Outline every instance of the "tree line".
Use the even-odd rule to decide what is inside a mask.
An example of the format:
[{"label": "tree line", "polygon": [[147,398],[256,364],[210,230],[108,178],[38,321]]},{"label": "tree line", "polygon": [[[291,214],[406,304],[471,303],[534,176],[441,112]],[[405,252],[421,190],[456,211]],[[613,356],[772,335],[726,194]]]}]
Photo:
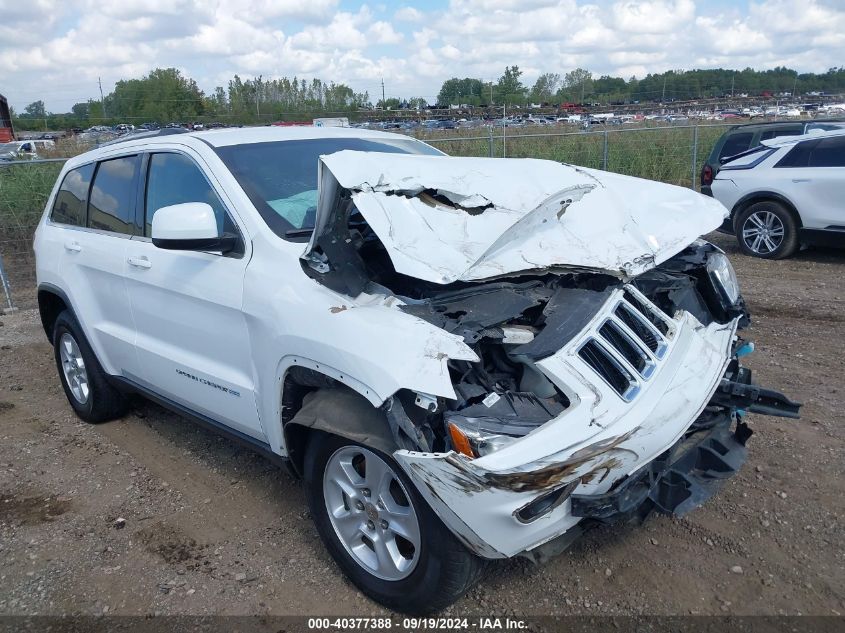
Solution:
[{"label": "tree line", "polygon": [[845,67],[834,67],[823,73],[801,73],[783,66],[761,72],[750,68],[739,71],[725,69],[671,70],[663,73],[649,74],[643,78],[632,77],[628,79],[606,75],[595,77],[589,70],[577,68],[564,74],[542,73],[530,88],[520,80],[522,73],[517,66],[508,66],[497,82],[488,82],[475,78],[451,78],[444,82],[437,96],[437,103],[441,105],[467,104],[473,105],[591,103],[605,104],[643,102],[661,102],[719,97],[743,94],[754,96],[785,93],[798,95],[813,92],[838,94],[845,90]]},{"label": "tree line", "polygon": [[101,124],[156,122],[161,123],[217,120],[231,124],[246,124],[279,120],[303,120],[329,113],[340,115],[376,108],[395,109],[422,109],[431,105],[524,105],[529,104],[662,102],[744,94],[825,92],[835,94],[845,91],[845,67],[834,67],[823,73],[802,73],[783,67],[759,72],[750,68],[738,71],[724,69],[678,70],[626,79],[604,75],[595,78],[589,70],[577,68],[564,74],[544,73],[530,87],[522,83],[522,72],[516,64],[505,68],[501,77],[495,82],[474,78],[450,78],[443,83],[434,104],[422,97],[402,98],[393,97],[373,104],[367,92],[356,92],[346,84],[296,78],[265,79],[261,76],[245,80],[235,75],[225,87],[219,86],[210,94],[204,93],[193,79],[184,76],[176,68],[154,69],[142,78],[117,81],[113,91],[100,99],[92,99],[74,104],[68,113],[49,113],[41,100],[28,104],[21,113],[13,113],[15,125],[21,129],[64,129]]},{"label": "tree line", "polygon": [[267,80],[262,77],[244,80],[236,74],[225,87],[219,86],[210,94],[204,93],[193,79],[184,76],[176,68],[154,69],[142,78],[117,81],[113,91],[100,99],[92,99],[74,104],[69,113],[48,113],[42,100],[26,105],[22,113],[13,113],[16,126],[26,129],[46,125],[54,129],[104,124],[155,122],[159,123],[221,120],[225,123],[245,124],[290,118],[307,120],[310,116],[329,112],[341,114],[372,106],[368,92],[356,92],[347,85],[318,79],[283,78]]}]

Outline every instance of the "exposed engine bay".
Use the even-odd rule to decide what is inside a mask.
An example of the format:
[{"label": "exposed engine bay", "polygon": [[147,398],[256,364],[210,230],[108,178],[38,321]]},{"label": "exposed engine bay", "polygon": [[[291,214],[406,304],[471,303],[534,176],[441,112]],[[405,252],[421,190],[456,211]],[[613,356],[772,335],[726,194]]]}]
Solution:
[{"label": "exposed engine bay", "polygon": [[[698,240],[664,263],[627,281],[605,272],[578,270],[530,271],[485,282],[458,282],[442,285],[397,273],[382,243],[355,206],[349,191],[343,191],[336,202],[341,211],[314,241],[314,248],[302,266],[308,275],[337,291],[351,296],[380,294],[395,297],[400,310],[461,337],[482,361],[449,360],[448,367],[457,398],[452,400],[400,393],[385,408],[398,446],[409,450],[435,451],[454,450],[475,458],[494,452],[503,442],[522,437],[561,414],[570,404],[569,397],[537,368],[536,362],[556,352],[587,325],[614,291],[627,287],[624,306],[617,311],[624,327],[608,323],[600,330],[605,343],[617,350],[639,371],[645,370],[670,324],[652,311],[632,291],[636,288],[667,316],[686,310],[704,326],[738,319],[741,328],[750,321],[741,297],[727,302],[708,268],[709,257],[725,258],[714,245]],[[623,398],[628,387],[626,370],[619,371],[598,345],[582,350]],[[455,206],[432,190],[421,193],[427,204]],[[483,214],[483,208],[469,211]]]}]

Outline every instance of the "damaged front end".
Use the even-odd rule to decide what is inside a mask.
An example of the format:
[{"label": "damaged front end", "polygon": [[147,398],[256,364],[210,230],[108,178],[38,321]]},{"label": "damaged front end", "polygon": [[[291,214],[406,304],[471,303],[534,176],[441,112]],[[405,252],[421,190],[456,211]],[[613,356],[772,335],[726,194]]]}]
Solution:
[{"label": "damaged front end", "polygon": [[[797,418],[799,406],[776,392],[756,387],[737,359],[750,349],[736,334],[749,320],[731,265],[719,249],[694,237],[721,223],[711,207],[695,210],[697,194],[670,192],[669,199],[654,202],[657,215],[670,208],[696,211],[685,225],[673,219],[675,230],[655,228],[654,219],[621,205],[615,177],[594,172],[551,172],[570,178],[564,187],[527,183],[541,189],[523,208],[515,208],[528,194],[518,192],[506,201],[498,188],[472,183],[472,169],[424,176],[434,159],[415,159],[424,177],[396,180],[383,175],[367,184],[342,160],[321,171],[321,206],[312,240],[303,258],[303,270],[320,283],[350,297],[388,296],[393,309],[430,324],[462,341],[478,360],[453,359],[419,344],[445,368],[454,395],[431,395],[407,386],[382,405],[397,447],[394,457],[444,522],[472,551],[491,559],[521,554],[538,561],[563,548],[587,522],[609,522],[645,517],[651,510],[682,515],[706,500],[745,461],[745,442],[752,433],[743,419],[746,411]],[[593,227],[610,199],[620,204],[617,229]],[[419,250],[434,235],[443,253]],[[591,246],[592,235],[604,240]]]}]

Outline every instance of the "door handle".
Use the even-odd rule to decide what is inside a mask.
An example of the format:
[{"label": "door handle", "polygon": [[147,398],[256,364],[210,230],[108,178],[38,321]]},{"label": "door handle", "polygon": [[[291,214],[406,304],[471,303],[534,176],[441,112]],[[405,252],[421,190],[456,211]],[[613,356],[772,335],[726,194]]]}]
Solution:
[{"label": "door handle", "polygon": [[65,242],[64,246],[67,251],[74,252],[82,252],[82,247],[78,242],[73,241],[69,242]]},{"label": "door handle", "polygon": [[143,269],[147,269],[151,268],[152,264],[147,257],[128,257],[127,262],[132,266]]},{"label": "door handle", "polygon": [[812,179],[808,178],[798,178],[796,179],[792,179],[793,184],[794,183],[807,183],[812,181]]}]

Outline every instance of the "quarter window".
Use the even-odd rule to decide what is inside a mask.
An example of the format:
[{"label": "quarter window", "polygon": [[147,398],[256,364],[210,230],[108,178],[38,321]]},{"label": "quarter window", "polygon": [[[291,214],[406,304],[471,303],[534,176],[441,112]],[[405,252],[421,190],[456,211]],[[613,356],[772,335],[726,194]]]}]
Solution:
[{"label": "quarter window", "polygon": [[89,228],[133,235],[137,175],[139,160],[138,155],[103,161],[98,165],[89,199]]},{"label": "quarter window", "polygon": [[798,143],[774,166],[777,168],[792,168],[807,167],[810,155],[813,149],[817,145],[818,140],[810,140]]},{"label": "quarter window", "polygon": [[216,214],[219,234],[228,233],[237,234],[237,229],[227,213],[221,200],[198,167],[191,159],[181,154],[173,153],[157,153],[150,157],[147,182],[145,220],[145,236],[151,236],[152,220],[156,211],[162,207],[191,202],[201,202],[209,204]]},{"label": "quarter window", "polygon": [[69,171],[65,176],[57,194],[50,217],[53,222],[74,226],[84,227],[86,223],[86,203],[89,189],[94,169],[93,163]]},{"label": "quarter window", "polygon": [[719,153],[719,159],[736,155],[749,149],[753,138],[753,134],[749,132],[729,135]]}]

